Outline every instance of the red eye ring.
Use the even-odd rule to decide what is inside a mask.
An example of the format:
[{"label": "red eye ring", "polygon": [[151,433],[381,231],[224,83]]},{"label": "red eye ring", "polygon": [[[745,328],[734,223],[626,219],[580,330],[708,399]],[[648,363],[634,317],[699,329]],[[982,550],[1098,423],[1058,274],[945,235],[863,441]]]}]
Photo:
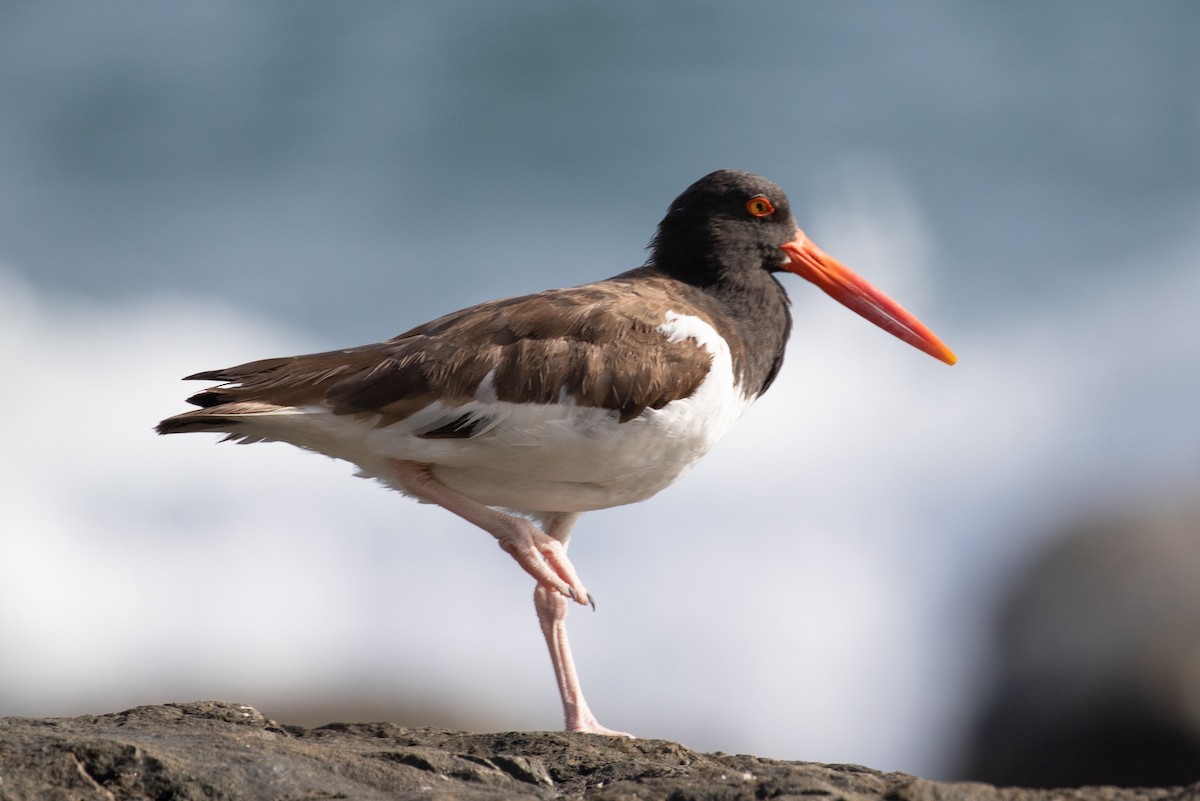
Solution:
[{"label": "red eye ring", "polygon": [[748,199],[745,205],[748,212],[753,216],[759,218],[769,217],[775,212],[775,208],[770,199],[763,195],[757,195]]}]

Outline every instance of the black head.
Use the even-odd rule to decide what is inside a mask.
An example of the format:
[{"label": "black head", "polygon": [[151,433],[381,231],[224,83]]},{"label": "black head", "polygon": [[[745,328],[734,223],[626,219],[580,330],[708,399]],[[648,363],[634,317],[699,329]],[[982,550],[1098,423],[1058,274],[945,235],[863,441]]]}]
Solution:
[{"label": "black head", "polygon": [[953,364],[957,358],[932,332],[904,308],[819,248],[795,224],[786,195],[777,185],[755,174],[723,169],[705,176],[683,192],[671,205],[652,242],[651,266],[675,278],[702,288],[709,294],[742,308],[744,315],[756,315],[776,298],[775,307],[785,302],[782,287],[771,274],[786,270],[809,280],[830,296],[896,336],[940,360]]},{"label": "black head", "polygon": [[703,286],[737,279],[750,273],[773,272],[783,269],[787,259],[780,247],[796,238],[797,230],[787,197],[780,187],[763,177],[737,170],[719,170],[701,178],[674,200],[651,243],[651,263],[660,270],[687,282]]}]

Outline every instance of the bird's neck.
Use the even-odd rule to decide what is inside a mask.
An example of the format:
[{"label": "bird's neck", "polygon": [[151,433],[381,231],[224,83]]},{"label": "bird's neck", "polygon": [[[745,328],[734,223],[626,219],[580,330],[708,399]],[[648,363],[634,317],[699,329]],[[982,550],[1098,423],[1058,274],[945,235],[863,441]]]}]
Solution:
[{"label": "bird's neck", "polygon": [[735,279],[727,278],[709,286],[705,291],[714,298],[731,321],[737,337],[744,343],[744,354],[740,371],[735,365],[739,381],[748,396],[756,398],[766,391],[774,380],[781,366],[792,323],[789,308],[789,300],[783,287],[772,273],[762,269],[738,273]]},{"label": "bird's neck", "polygon": [[779,371],[791,327],[789,301],[783,287],[772,273],[765,269],[722,270],[718,269],[697,271],[694,262],[687,271],[671,271],[670,264],[664,265],[651,261],[643,270],[663,274],[684,286],[681,292],[691,303],[707,311],[714,321],[718,331],[729,344],[734,363],[735,379],[749,398],[757,398],[770,386]]}]

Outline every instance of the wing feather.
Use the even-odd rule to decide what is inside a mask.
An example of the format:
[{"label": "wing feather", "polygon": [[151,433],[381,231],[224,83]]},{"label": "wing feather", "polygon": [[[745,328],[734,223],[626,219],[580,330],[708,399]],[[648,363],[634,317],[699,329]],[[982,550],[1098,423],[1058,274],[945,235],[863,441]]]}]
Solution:
[{"label": "wing feather", "polygon": [[[378,344],[300,356],[259,360],[234,367],[197,373],[188,378],[223,382],[188,399],[201,409],[172,417],[160,424],[160,431],[198,430],[206,419],[227,425],[249,410],[324,405],[338,415],[381,415],[380,426],[395,423],[439,400],[448,410],[484,396],[503,402],[549,404],[568,399],[579,405],[613,410],[623,422],[696,392],[712,362],[711,354],[693,339],[670,342],[661,329],[668,311],[698,316],[712,324],[713,317],[701,298],[667,277],[645,269],[594,284],[491,302],[452,313]],[[450,417],[450,423],[426,436],[470,436],[474,426]]]}]

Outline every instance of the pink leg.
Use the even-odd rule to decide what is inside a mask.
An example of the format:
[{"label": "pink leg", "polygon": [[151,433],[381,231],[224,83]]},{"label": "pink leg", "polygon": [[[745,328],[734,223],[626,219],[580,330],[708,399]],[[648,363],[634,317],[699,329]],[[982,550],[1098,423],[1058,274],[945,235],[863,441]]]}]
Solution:
[{"label": "pink leg", "polygon": [[[533,577],[539,586],[586,605],[591,601],[566,554],[565,541],[545,533],[529,520],[508,514],[479,503],[450,488],[433,477],[427,464],[392,460],[393,474],[401,487],[413,496],[438,505],[478,526],[496,538],[501,548],[511,555],[525,571]],[[570,524],[578,516],[572,514]]]},{"label": "pink leg", "polygon": [[[586,703],[577,675],[568,641],[565,623],[569,608],[566,598],[539,584],[534,590],[534,602],[541,627],[549,649],[563,705],[566,730],[626,737],[633,737],[626,733],[609,729],[599,723]],[[566,547],[571,529],[579,514],[546,515],[543,523],[547,535],[559,541]]]}]

